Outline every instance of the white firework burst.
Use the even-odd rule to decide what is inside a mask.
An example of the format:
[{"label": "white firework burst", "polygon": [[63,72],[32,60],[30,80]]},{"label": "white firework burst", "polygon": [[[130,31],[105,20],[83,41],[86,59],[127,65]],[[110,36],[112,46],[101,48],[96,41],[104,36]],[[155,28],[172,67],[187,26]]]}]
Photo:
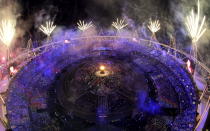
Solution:
[{"label": "white firework burst", "polygon": [[125,20],[123,19],[119,20],[118,17],[116,21],[112,23],[112,26],[118,30],[118,31],[124,28],[129,24],[125,23]]},{"label": "white firework burst", "polygon": [[15,35],[15,25],[16,25],[14,20],[6,19],[8,20],[5,20],[1,21],[0,30],[0,38],[3,43],[8,47],[9,47]]},{"label": "white firework burst", "polygon": [[79,30],[84,31],[88,29],[93,26],[92,22],[86,23],[83,21],[79,20],[78,24],[77,22],[78,28]]},{"label": "white firework burst", "polygon": [[155,21],[150,20],[149,23],[149,25],[147,26],[152,33],[154,34],[160,30],[160,24],[159,20],[153,20]]},{"label": "white firework burst", "polygon": [[206,31],[206,27],[205,29],[204,26],[206,17],[204,16],[201,20],[200,15],[200,4],[199,0],[198,0],[197,7],[197,13],[194,13],[194,10],[192,9],[191,13],[188,15],[185,23],[190,36],[194,44],[195,43],[196,43],[205,32]]},{"label": "white firework burst", "polygon": [[51,33],[53,32],[56,27],[56,25],[54,25],[54,22],[49,20],[49,21],[46,22],[46,25],[41,25],[39,28],[43,33],[49,37],[50,37]]}]

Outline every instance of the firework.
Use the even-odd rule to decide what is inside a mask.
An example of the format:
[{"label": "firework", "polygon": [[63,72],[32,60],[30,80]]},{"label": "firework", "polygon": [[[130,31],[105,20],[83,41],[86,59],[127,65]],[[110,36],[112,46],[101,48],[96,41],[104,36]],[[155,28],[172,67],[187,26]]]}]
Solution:
[{"label": "firework", "polygon": [[129,24],[125,23],[125,20],[121,19],[122,20],[117,19],[116,21],[112,23],[112,26],[118,30],[118,31],[124,28]]},{"label": "firework", "polygon": [[158,31],[160,30],[160,24],[159,20],[153,20],[155,21],[150,20],[149,23],[148,27],[150,31],[151,31],[153,35]]},{"label": "firework", "polygon": [[30,49],[33,47],[33,43],[31,38],[30,38],[27,43],[27,48]]},{"label": "firework", "polygon": [[185,23],[190,36],[192,40],[192,49],[191,51],[193,56],[197,59],[197,44],[196,44],[202,35],[205,33],[206,29],[206,28],[203,27],[205,23],[205,18],[206,20],[205,15],[202,19],[201,21],[200,16],[200,5],[199,0],[198,0],[197,7],[197,14],[195,14],[193,8],[190,14],[188,15]]},{"label": "firework", "polygon": [[77,22],[78,28],[79,29],[82,31],[84,31],[88,29],[93,26],[92,23],[93,22],[86,23],[83,21],[79,20],[78,24]]},{"label": "firework", "polygon": [[47,21],[45,26],[43,25],[42,24],[39,28],[43,33],[49,37],[50,37],[51,33],[53,32],[56,27],[56,25],[54,25],[54,22],[49,20],[50,21]]},{"label": "firework", "polygon": [[11,20],[4,20],[1,22],[0,29],[0,38],[3,43],[9,48],[10,45],[14,37],[15,33],[15,21]]},{"label": "firework", "polygon": [[194,44],[195,43],[196,43],[203,34],[205,33],[206,29],[207,28],[203,28],[203,27],[205,23],[205,18],[206,20],[205,15],[202,19],[201,21],[200,16],[200,5],[199,0],[198,0],[197,7],[197,14],[195,14],[193,8],[191,12],[187,17],[186,22],[187,23],[185,23],[190,36]]}]

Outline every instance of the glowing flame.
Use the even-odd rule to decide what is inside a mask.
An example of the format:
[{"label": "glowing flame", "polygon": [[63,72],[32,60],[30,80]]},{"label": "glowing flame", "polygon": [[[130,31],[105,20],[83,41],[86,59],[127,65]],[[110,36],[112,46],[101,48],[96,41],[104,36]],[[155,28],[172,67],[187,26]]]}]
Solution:
[{"label": "glowing flame", "polygon": [[206,29],[207,28],[203,28],[203,27],[205,23],[205,15],[202,19],[201,21],[200,18],[200,5],[199,0],[198,0],[197,7],[197,14],[195,14],[193,9],[192,8],[191,14],[188,15],[185,23],[188,31],[193,42],[194,43],[196,43],[203,34],[205,33]]},{"label": "glowing flame", "polygon": [[88,29],[93,26],[92,23],[93,22],[86,23],[83,21],[79,20],[78,24],[77,22],[78,28],[79,29],[82,31],[84,31]]},{"label": "glowing flame", "polygon": [[102,77],[109,76],[111,73],[109,70],[108,71],[104,65],[100,65],[99,68],[98,72],[97,70],[95,74],[95,75],[99,77]]},{"label": "glowing flame", "polygon": [[153,20],[155,21],[150,20],[149,23],[148,27],[149,29],[153,34],[160,30],[160,24],[159,20]]},{"label": "glowing flame", "polygon": [[0,38],[3,43],[8,47],[9,47],[15,35],[15,25],[16,25],[15,21],[11,20],[4,20],[1,22],[0,29]]},{"label": "glowing flame", "polygon": [[191,67],[191,63],[189,59],[187,62],[187,68],[190,73],[194,72],[193,71]]},{"label": "glowing flame", "polygon": [[105,69],[105,66],[101,65],[99,69],[102,71],[106,70]]},{"label": "glowing flame", "polygon": [[47,21],[46,24],[46,26],[42,25],[38,28],[43,32],[43,33],[49,37],[50,37],[51,33],[53,32],[56,27],[56,24],[55,26],[53,21]]},{"label": "glowing flame", "polygon": [[112,25],[112,26],[118,30],[118,31],[124,28],[129,24],[125,23],[125,20],[121,19],[120,21],[117,17],[117,21],[113,22]]}]

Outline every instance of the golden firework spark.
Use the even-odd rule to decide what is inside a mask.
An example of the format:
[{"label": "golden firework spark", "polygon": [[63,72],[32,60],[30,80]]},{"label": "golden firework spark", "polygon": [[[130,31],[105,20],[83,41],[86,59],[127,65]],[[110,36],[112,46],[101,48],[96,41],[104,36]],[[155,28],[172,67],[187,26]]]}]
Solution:
[{"label": "golden firework spark", "polygon": [[54,25],[54,22],[49,20],[49,21],[46,22],[46,26],[42,25],[38,28],[43,32],[43,33],[49,37],[50,37],[51,33],[53,32],[56,27],[56,25]]},{"label": "golden firework spark", "polygon": [[7,19],[9,20],[4,20],[1,22],[0,29],[0,38],[3,43],[8,47],[9,47],[15,35],[15,28],[16,22],[13,20],[11,20]]},{"label": "golden firework spark", "polygon": [[150,20],[149,23],[149,25],[147,26],[152,33],[155,34],[156,32],[160,30],[160,24],[159,20],[153,20],[155,21]]},{"label": "golden firework spark", "polygon": [[199,40],[201,36],[205,33],[206,29],[207,28],[203,28],[203,27],[205,23],[205,18],[206,20],[205,15],[202,19],[201,21],[200,16],[200,4],[199,0],[198,0],[197,7],[197,12],[195,15],[193,8],[190,14],[188,15],[185,23],[190,36],[194,44]]},{"label": "golden firework spark", "polygon": [[123,19],[119,20],[118,17],[116,21],[112,23],[112,26],[118,30],[118,31],[124,28],[129,24],[125,23],[125,20]]},{"label": "golden firework spark", "polygon": [[82,31],[84,31],[88,29],[93,26],[92,22],[86,23],[83,21],[79,20],[78,24],[77,22],[78,28],[79,29]]}]

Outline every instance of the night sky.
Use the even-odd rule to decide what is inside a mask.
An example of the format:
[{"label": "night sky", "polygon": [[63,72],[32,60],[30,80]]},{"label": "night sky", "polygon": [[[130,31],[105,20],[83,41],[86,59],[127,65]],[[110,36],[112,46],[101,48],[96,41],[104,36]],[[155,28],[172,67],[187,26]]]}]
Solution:
[{"label": "night sky", "polygon": [[[163,21],[168,22],[169,17],[171,17],[170,12],[170,5],[169,0],[146,0],[148,1],[140,0],[129,0],[131,1],[125,0],[19,0],[19,3],[22,9],[20,13],[22,14],[19,18],[20,21],[18,25],[21,28],[26,31],[26,35],[30,34],[35,37],[35,36],[40,35],[38,29],[39,25],[43,23],[45,21],[49,19],[53,19],[56,25],[61,26],[68,28],[76,28],[76,24],[79,20],[92,21],[99,30],[103,29],[107,29],[111,27],[112,22],[116,20],[116,18],[123,18],[126,16],[134,21],[135,26],[138,26],[147,21],[151,18],[157,18]],[[161,37],[165,35],[165,30],[166,29],[162,28],[163,31]],[[165,43],[169,41],[164,38],[162,38],[166,40]]]},{"label": "night sky", "polygon": [[27,20],[32,18],[34,18],[30,16],[33,15],[41,10],[45,9],[44,10],[44,15],[50,15],[51,17],[55,17],[56,24],[68,26],[74,23],[79,19],[85,19],[87,16],[87,12],[86,14],[85,9],[87,5],[86,0],[80,0],[80,2],[77,1],[79,0],[71,0],[67,1],[61,0],[22,0],[21,3],[23,4],[21,4],[23,8],[23,18]]},{"label": "night sky", "polygon": [[[170,4],[169,5],[169,0],[148,0],[145,2],[141,0],[131,0],[130,2],[125,0],[21,0],[21,5],[23,9],[22,13],[22,17],[25,19],[31,19],[31,15],[33,15],[41,10],[45,10],[45,15],[50,15],[51,18],[55,18],[56,24],[60,25],[71,26],[71,25],[76,23],[77,21],[81,19],[90,20],[94,21],[99,22],[100,26],[106,26],[110,25],[111,22],[118,17],[122,17],[120,16],[125,12],[132,14],[134,14],[135,11],[132,12],[132,6],[138,5],[138,4],[142,6],[138,7],[142,14],[137,14],[142,16],[147,15],[147,11],[151,14],[148,16],[154,15],[158,15],[156,10],[163,12],[163,11],[168,12]],[[130,9],[125,11],[125,8],[131,4]],[[155,9],[151,10],[153,8],[152,5],[149,6],[150,3],[154,3],[152,4],[155,5]]]}]

